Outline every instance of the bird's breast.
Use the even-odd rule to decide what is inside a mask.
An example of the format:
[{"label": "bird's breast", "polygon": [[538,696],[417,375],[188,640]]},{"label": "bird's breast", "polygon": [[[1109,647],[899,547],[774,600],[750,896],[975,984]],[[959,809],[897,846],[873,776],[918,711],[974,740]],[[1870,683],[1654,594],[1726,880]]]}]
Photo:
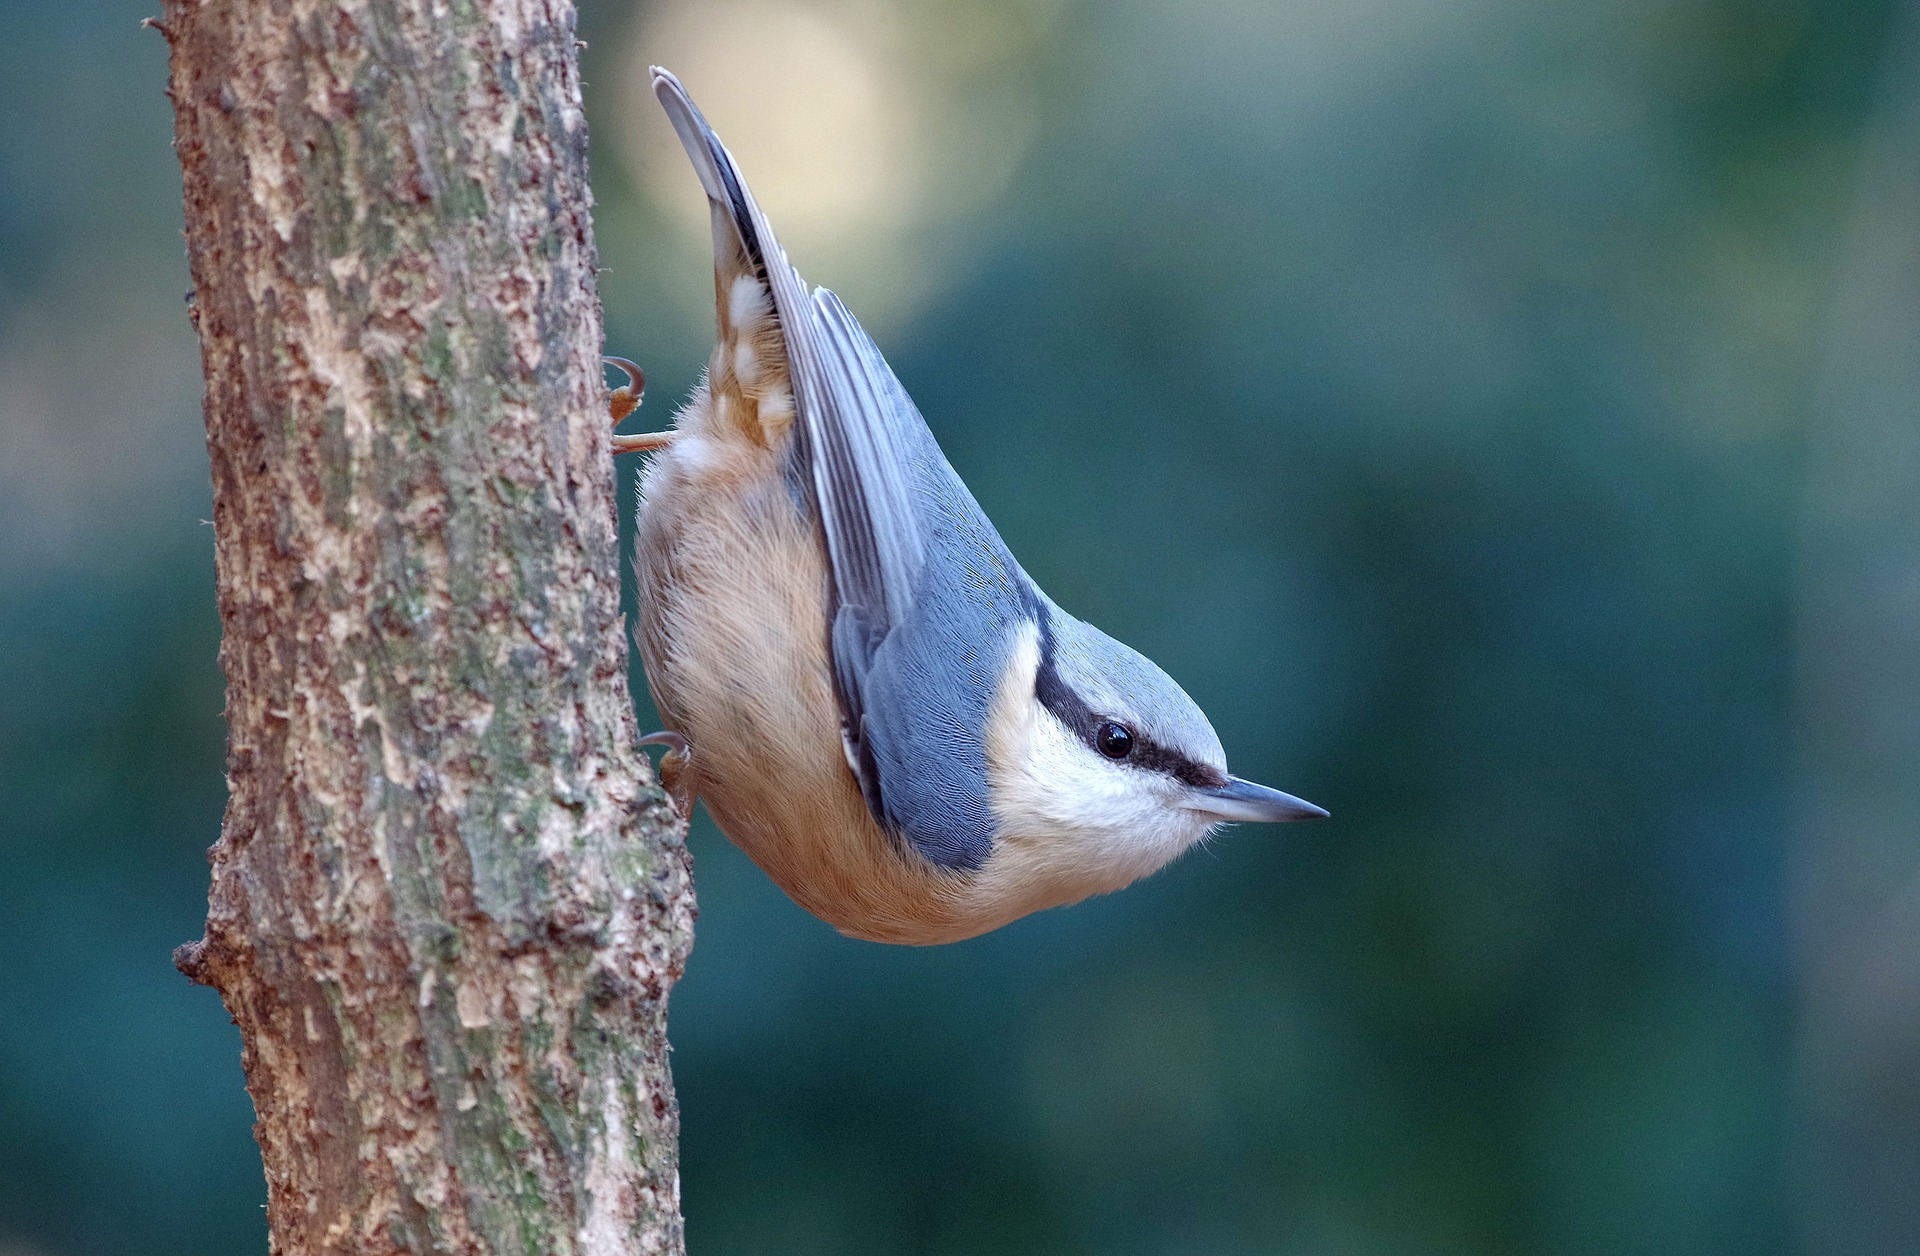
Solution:
[{"label": "bird's breast", "polygon": [[828,650],[826,561],[819,529],[780,473],[781,451],[741,437],[738,424],[717,422],[698,396],[679,419],[675,443],[652,460],[642,478],[635,561],[640,590],[637,641],[656,704],[668,725],[690,741],[692,782],[722,830],[800,905],[848,934],[891,942],[939,942],[980,932],[966,921],[965,877],[935,868],[876,825],[846,760]]}]

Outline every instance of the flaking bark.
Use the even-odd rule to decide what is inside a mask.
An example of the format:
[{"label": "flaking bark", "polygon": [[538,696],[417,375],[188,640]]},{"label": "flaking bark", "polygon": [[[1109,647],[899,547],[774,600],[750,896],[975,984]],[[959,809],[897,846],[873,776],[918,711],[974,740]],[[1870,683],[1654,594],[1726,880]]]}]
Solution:
[{"label": "flaking bark", "polygon": [[239,1028],[266,1172],[272,1250],[279,1253],[678,1253],[677,1118],[666,1061],[665,1004],[691,940],[692,895],[680,831],[635,749],[618,604],[617,545],[573,8],[563,0],[167,0],[165,17],[197,325],[203,345],[229,728],[229,809],[216,847],[206,939],[180,949],[181,969],[218,989]]}]

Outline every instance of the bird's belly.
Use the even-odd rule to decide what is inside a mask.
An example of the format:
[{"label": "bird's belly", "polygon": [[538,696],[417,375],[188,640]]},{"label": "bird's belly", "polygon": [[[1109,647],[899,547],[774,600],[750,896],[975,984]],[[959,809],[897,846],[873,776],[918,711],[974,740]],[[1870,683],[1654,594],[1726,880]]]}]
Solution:
[{"label": "bird's belly", "polygon": [[791,498],[773,452],[744,441],[688,431],[683,419],[681,439],[653,460],[643,477],[635,560],[640,589],[638,645],[656,704],[670,728],[688,738],[693,785],[724,832],[800,905],[847,934],[887,942],[934,943],[969,937],[1006,921],[973,905],[969,875],[939,869],[885,834],[873,820],[845,758],[828,654],[826,560],[816,525]]}]

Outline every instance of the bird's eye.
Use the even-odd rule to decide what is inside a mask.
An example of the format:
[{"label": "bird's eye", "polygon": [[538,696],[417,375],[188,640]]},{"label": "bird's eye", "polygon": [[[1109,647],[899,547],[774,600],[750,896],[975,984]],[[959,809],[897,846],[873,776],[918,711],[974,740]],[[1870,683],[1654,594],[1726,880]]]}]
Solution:
[{"label": "bird's eye", "polygon": [[1095,734],[1095,743],[1099,751],[1107,757],[1118,760],[1126,758],[1133,749],[1135,741],[1134,734],[1123,725],[1112,722],[1104,722],[1097,727]]}]

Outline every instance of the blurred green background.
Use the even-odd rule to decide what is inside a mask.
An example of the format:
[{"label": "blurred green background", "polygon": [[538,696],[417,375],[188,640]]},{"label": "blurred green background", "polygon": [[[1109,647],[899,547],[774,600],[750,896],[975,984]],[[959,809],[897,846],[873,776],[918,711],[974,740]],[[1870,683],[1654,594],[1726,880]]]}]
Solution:
[{"label": "blurred green background", "polygon": [[[1145,885],[942,950],[897,950],[843,940],[792,906],[701,818],[693,837],[703,915],[673,1016],[689,1238],[696,1253],[1895,1253],[1920,1251],[1920,24],[1881,0],[1350,0],[695,0],[638,5],[588,0],[581,11],[610,348],[647,365],[654,425],[695,380],[712,325],[700,197],[639,77],[649,60],[677,68],[739,154],[801,269],[861,312],[1012,547],[1061,603],[1156,657],[1211,712],[1239,771],[1329,806],[1329,824],[1229,831]],[[233,1031],[216,998],[172,972],[169,949],[199,934],[224,759],[206,467],[160,36],[137,27],[153,0],[0,0],[0,1066],[0,1254],[210,1256],[264,1251],[263,1192]]]}]

